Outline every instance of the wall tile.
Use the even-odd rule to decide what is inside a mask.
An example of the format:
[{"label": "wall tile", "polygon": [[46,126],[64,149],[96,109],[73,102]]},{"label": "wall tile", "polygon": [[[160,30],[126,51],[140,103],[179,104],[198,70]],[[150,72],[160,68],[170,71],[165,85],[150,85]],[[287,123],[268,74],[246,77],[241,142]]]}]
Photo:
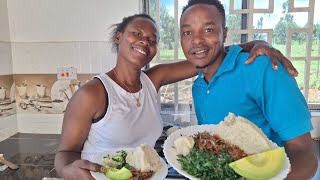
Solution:
[{"label": "wall tile", "polygon": [[110,70],[115,66],[116,62],[116,54],[111,51],[111,44],[108,42],[98,42],[96,43],[91,43],[91,52],[93,52],[92,55],[92,66],[93,72],[98,72],[102,73],[106,72]]},{"label": "wall tile", "polygon": [[73,66],[78,65],[78,60],[74,57],[76,57],[74,49],[75,43],[12,43],[13,61],[13,70],[14,74],[52,74],[56,73],[58,67]]},{"label": "wall tile", "polygon": [[11,51],[11,43],[7,42],[0,42],[0,75],[12,74],[12,68]]},{"label": "wall tile", "polygon": [[78,67],[79,71],[80,72],[87,73],[92,71],[92,65],[91,61],[92,55],[91,55],[92,53],[90,47],[90,43],[88,42],[80,42],[78,43],[77,44],[77,53],[79,61]]},{"label": "wall tile", "polygon": [[[116,64],[116,53],[111,51],[111,44],[107,44],[107,46],[103,45],[105,44],[100,44],[100,51],[98,52],[99,54],[99,58],[101,66],[100,67],[100,72],[106,72],[112,69]],[[103,53],[103,52],[107,52],[108,53]]]},{"label": "wall tile", "polygon": [[98,73],[105,72],[105,70],[109,70],[115,65],[116,59],[115,55],[111,52],[110,45],[106,42],[53,42],[49,43],[12,43],[13,61],[13,70],[14,74],[56,74],[57,68],[60,67],[76,67],[79,73]]}]

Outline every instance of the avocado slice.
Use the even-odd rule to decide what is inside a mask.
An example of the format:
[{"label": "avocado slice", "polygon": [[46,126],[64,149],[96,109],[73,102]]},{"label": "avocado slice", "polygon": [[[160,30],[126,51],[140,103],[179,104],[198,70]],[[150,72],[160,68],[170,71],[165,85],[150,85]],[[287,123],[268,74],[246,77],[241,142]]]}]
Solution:
[{"label": "avocado slice", "polygon": [[106,171],[105,174],[109,179],[114,180],[126,180],[132,177],[132,173],[127,168],[123,167],[121,169],[111,168]]},{"label": "avocado slice", "polygon": [[235,172],[244,177],[250,179],[257,180],[261,180],[270,178],[278,174],[284,164],[285,155],[285,151],[283,147],[276,149],[248,156],[231,163],[229,165]]}]

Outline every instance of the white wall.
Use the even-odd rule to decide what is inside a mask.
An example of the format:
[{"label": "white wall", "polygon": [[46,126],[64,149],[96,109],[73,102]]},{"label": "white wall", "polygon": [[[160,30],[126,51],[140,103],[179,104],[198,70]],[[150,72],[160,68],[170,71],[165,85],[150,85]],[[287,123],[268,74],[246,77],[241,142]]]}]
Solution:
[{"label": "white wall", "polygon": [[110,26],[121,21],[123,17],[134,14],[139,12],[140,0],[120,0],[116,1],[106,0],[29,0],[8,0],[9,25],[12,44],[13,74],[55,74],[58,67],[67,67],[72,66],[78,68],[78,73],[100,73],[108,70],[115,65],[115,55],[111,53],[109,42],[108,44]]},{"label": "white wall", "polygon": [[22,0],[8,0],[9,18],[12,42],[48,42],[52,41],[56,42],[75,41],[102,41],[107,40],[107,29],[110,25],[118,22],[125,16],[139,12],[139,0]]},{"label": "white wall", "polygon": [[7,1],[8,0],[0,0],[0,31],[0,41],[5,42],[9,42],[10,40],[9,26],[8,19]]},{"label": "white wall", "polygon": [[8,17],[7,0],[0,0],[0,75],[5,75],[12,74],[12,68],[11,49],[10,39],[9,26]]}]

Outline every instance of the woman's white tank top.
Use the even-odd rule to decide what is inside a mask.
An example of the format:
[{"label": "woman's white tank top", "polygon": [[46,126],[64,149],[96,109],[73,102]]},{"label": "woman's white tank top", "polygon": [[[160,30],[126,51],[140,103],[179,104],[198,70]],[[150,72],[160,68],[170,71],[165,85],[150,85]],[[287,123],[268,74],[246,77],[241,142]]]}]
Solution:
[{"label": "woman's white tank top", "polygon": [[[141,72],[140,78],[142,85],[142,89],[136,93],[130,93],[126,91],[115,82],[106,74],[101,74],[96,77],[103,83],[108,95],[108,106],[105,116],[99,121],[92,124],[87,138],[84,144],[81,154],[81,158],[84,159],[91,160],[93,155],[99,153],[106,151],[107,149],[120,148],[134,148],[144,143],[154,147],[156,141],[161,135],[163,127],[158,104],[157,101],[157,93],[153,84],[147,75],[143,72]],[[135,96],[140,98],[139,99],[141,106],[137,108]]]}]

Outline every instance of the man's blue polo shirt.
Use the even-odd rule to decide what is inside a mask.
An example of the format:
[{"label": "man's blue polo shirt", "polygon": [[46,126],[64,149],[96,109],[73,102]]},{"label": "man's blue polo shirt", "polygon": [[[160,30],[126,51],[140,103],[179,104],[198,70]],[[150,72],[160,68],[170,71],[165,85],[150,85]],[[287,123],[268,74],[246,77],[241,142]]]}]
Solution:
[{"label": "man's blue polo shirt", "polygon": [[241,52],[241,47],[233,45],[228,52],[220,67],[215,75],[211,80],[209,84],[205,82],[203,75],[199,71],[199,76],[194,82],[192,90],[196,114],[198,120],[198,124],[216,124],[223,120],[231,111],[238,116],[242,116],[250,120],[263,130],[270,140],[283,147],[283,142],[304,134],[311,131],[313,127],[310,120],[311,116],[304,97],[299,89],[295,80],[284,68],[279,62],[278,65],[278,71],[273,70],[268,56],[260,56],[250,65],[244,64],[250,53]]}]

